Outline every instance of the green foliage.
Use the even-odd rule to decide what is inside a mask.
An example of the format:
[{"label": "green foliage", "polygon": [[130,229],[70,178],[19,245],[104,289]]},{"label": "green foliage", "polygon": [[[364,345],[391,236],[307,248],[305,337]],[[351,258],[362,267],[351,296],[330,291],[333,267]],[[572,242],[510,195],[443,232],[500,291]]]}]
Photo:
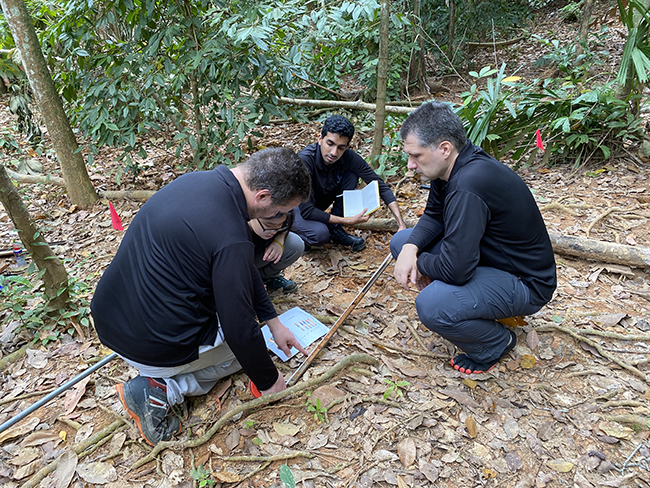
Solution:
[{"label": "green foliage", "polygon": [[294,476],[289,466],[285,464],[282,464],[279,469],[280,479],[286,488],[296,488],[295,480]]},{"label": "green foliage", "polygon": [[[449,22],[450,10],[447,0],[428,0],[422,4],[422,17],[421,22],[423,29],[430,37],[428,44],[435,43],[442,49],[448,52],[455,51],[456,47],[468,42],[502,41],[515,36],[532,16],[532,9],[529,1],[525,0],[510,1],[506,0],[456,0],[455,5],[455,38],[452,47],[449,42]],[[462,53],[454,52],[454,64],[459,64],[462,60]],[[436,46],[428,45],[427,50],[435,55],[439,53]],[[446,59],[440,60],[446,65]]]},{"label": "green foliage", "polygon": [[[148,142],[157,131],[174,135],[166,148],[178,157],[191,155],[196,169],[206,169],[222,163],[234,164],[253,148],[250,137],[259,123],[266,123],[271,116],[287,116],[278,105],[277,97],[303,90],[303,77],[340,90],[339,82],[344,74],[359,73],[358,81],[373,92],[376,82],[379,4],[375,1],[349,1],[310,10],[314,6],[298,0],[251,4],[243,0],[228,2],[204,0],[196,2],[160,2],[153,0],[109,0],[101,4],[79,0],[65,0],[58,11],[47,10],[47,29],[40,32],[53,77],[68,105],[71,122],[88,138],[91,157],[103,145],[121,147],[125,170],[137,174],[148,155]],[[396,31],[392,44],[389,92],[397,94],[404,63],[400,27],[410,23],[402,13],[394,13],[390,20]]]},{"label": "green foliage", "polygon": [[623,1],[618,0],[620,19],[628,30],[628,37],[623,52],[616,80],[620,86],[624,87],[625,93],[640,93],[648,81],[648,74],[650,70],[650,41],[649,32],[650,21],[648,9],[645,5],[636,0]]},{"label": "green foliage", "polygon": [[376,173],[383,179],[393,176],[397,174],[401,174],[407,170],[408,157],[403,150],[402,141],[399,131],[401,124],[406,116],[387,116],[385,122],[385,131],[383,139],[383,149],[382,154],[376,157],[372,163]]},{"label": "green foliage", "polygon": [[506,76],[504,64],[498,71],[487,67],[476,73],[470,73],[486,87],[480,90],[475,83],[469,91],[462,94],[463,104],[455,110],[467,123],[468,136],[473,143],[479,145],[498,159],[507,153],[511,154],[517,168],[525,158],[533,161],[539,150],[535,144],[535,132],[539,129],[546,144],[543,161],[548,164],[565,160],[572,160],[576,167],[595,156],[609,159],[614,150],[622,148],[624,144],[641,142],[643,135],[642,119],[636,117],[631,109],[632,103],[618,98],[615,84],[610,82],[599,85],[589,78],[590,69],[601,62],[605,52],[586,49],[580,57],[581,63],[572,62],[576,52],[573,46],[562,46],[555,42],[542,41],[547,47],[555,48],[541,59],[554,64],[562,76],[558,78],[528,81]]},{"label": "green foliage", "polygon": [[570,23],[579,21],[581,17],[583,6],[583,1],[577,2],[571,1],[559,9],[559,14],[563,22]]},{"label": "green foliage", "polygon": [[321,405],[321,401],[318,397],[315,402],[312,402],[311,397],[311,391],[307,391],[307,400],[305,404],[308,412],[314,412],[314,419],[319,421],[321,423],[327,423],[328,421],[327,407]]},{"label": "green foliage", "polygon": [[[10,276],[0,275],[0,296],[2,300],[0,308],[5,315],[6,320],[17,320],[20,324],[20,328],[29,331],[34,337],[33,342],[45,345],[60,338],[61,334],[67,334],[71,336],[75,334],[75,324],[87,329],[90,325],[90,316],[89,299],[92,289],[86,281],[78,278],[73,274],[69,275],[68,286],[57,291],[58,296],[62,295],[67,289],[69,296],[66,308],[58,309],[52,309],[49,301],[42,288],[41,279],[46,270],[36,272],[33,261],[27,270],[25,275]],[[79,272],[83,262],[73,269]]]},{"label": "green foliage", "polygon": [[210,472],[204,469],[202,465],[197,466],[199,467],[190,470],[190,475],[192,479],[196,481],[198,487],[203,488],[207,486],[214,486],[215,482],[210,476]]},{"label": "green foliage", "polygon": [[388,399],[394,393],[396,400],[403,395],[401,388],[405,388],[411,384],[407,381],[403,380],[403,381],[394,382],[394,381],[387,379],[383,381],[389,385],[383,395],[383,399]]}]

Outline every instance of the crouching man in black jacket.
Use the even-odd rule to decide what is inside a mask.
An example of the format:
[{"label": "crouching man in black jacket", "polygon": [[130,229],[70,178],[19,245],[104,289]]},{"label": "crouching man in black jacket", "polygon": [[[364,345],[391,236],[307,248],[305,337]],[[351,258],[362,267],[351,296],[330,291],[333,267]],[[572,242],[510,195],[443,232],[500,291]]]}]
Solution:
[{"label": "crouching man in black jacket", "polygon": [[423,324],[451,342],[464,352],[450,360],[453,367],[464,374],[479,373],[492,369],[501,358],[516,346],[517,335],[496,320],[534,313],[550,300],[556,287],[556,268],[550,240],[542,217],[529,189],[516,173],[469,142],[461,120],[447,104],[434,102],[422,106],[410,114],[400,129],[410,168],[432,183],[424,214],[414,228],[398,232],[391,241],[391,250],[396,259],[394,277],[406,289],[413,283],[420,292],[416,300],[416,308]]},{"label": "crouching man in black jacket", "polygon": [[117,387],[121,401],[148,443],[153,445],[169,438],[181,429],[179,419],[168,414],[170,405],[181,403],[185,397],[205,394],[222,378],[243,368],[262,394],[283,391],[287,385],[270,358],[257,318],[268,325],[278,346],[287,354],[292,346],[307,354],[294,336],[279,320],[254,263],[254,246],[247,222],[252,219],[278,218],[309,198],[310,176],[300,158],[289,148],[272,148],[255,153],[244,163],[231,170],[222,165],[213,171],[187,173],[160,190],[144,204],[130,225],[113,260],[100,279],[91,304],[95,327],[101,341],[139,371],[138,376]]}]

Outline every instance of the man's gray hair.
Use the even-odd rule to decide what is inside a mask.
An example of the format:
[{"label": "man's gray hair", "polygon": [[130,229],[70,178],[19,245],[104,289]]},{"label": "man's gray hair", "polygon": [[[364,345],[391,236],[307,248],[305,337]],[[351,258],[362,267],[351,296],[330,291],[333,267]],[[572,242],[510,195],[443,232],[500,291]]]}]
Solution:
[{"label": "man's gray hair", "polygon": [[305,164],[291,148],[267,148],[252,154],[247,161],[239,165],[242,170],[246,184],[251,190],[256,191],[266,189],[270,191],[272,205],[286,205],[295,201],[305,202],[310,197],[311,189],[311,177]]},{"label": "man's gray hair", "polygon": [[403,141],[411,134],[415,134],[418,139],[420,145],[428,147],[437,146],[444,141],[449,141],[459,152],[463,149],[467,142],[467,136],[461,119],[452,109],[448,103],[438,102],[431,102],[422,105],[410,114],[404,122],[401,128],[400,134]]}]

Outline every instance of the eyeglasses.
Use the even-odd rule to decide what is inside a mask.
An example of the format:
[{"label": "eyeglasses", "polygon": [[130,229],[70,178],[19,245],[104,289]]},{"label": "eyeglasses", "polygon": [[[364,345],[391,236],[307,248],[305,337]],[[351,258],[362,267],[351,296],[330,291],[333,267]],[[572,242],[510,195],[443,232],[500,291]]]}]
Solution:
[{"label": "eyeglasses", "polygon": [[282,227],[276,228],[265,228],[260,219],[257,219],[258,222],[263,232],[272,232],[276,233],[281,232],[286,230],[290,227],[289,226],[285,220],[281,226]]}]

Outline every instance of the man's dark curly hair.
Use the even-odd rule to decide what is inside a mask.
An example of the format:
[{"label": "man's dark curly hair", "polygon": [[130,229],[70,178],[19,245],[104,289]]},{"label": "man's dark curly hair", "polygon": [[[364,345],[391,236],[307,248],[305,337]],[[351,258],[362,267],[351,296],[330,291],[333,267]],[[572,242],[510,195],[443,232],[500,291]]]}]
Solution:
[{"label": "man's dark curly hair", "polygon": [[296,200],[304,202],[309,198],[311,191],[311,178],[308,170],[304,163],[291,148],[267,148],[255,153],[245,162],[240,165],[244,175],[245,182],[250,189],[255,191],[265,189],[270,191],[272,205],[286,205]]},{"label": "man's dark curly hair", "polygon": [[345,117],[338,115],[333,115],[326,119],[321,132],[322,137],[325,137],[329,133],[339,134],[339,136],[348,138],[348,144],[350,143],[355,132],[355,129],[352,123]]}]

